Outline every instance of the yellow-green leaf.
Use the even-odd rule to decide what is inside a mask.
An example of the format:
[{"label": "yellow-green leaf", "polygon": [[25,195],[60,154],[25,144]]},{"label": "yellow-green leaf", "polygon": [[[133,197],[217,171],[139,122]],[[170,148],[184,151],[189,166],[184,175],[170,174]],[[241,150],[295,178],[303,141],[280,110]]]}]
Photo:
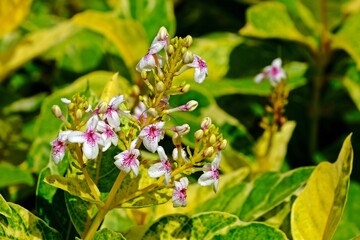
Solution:
[{"label": "yellow-green leaf", "polygon": [[346,204],[353,159],[353,151],[351,143],[351,133],[345,140],[337,160],[335,163],[323,162],[317,166],[310,177],[306,186],[295,201],[292,208],[291,223],[291,231],[294,240],[303,239],[331,239],[341,218],[343,210]]},{"label": "yellow-green leaf", "polygon": [[300,42],[308,46],[313,49],[316,49],[316,44],[315,40],[309,37],[303,35],[299,32],[289,14],[287,11],[286,6],[280,3],[274,2],[264,2],[249,8],[246,14],[247,24],[240,30],[240,34],[247,36],[261,38],[276,38],[280,39],[293,41]]},{"label": "yellow-green leaf", "polygon": [[3,215],[8,218],[9,217],[11,217],[12,212],[10,207],[6,201],[0,193],[0,214]]},{"label": "yellow-green leaf", "polygon": [[18,27],[18,26],[29,12],[31,6],[32,0],[7,0],[5,1],[0,1],[0,21],[1,25],[0,32],[0,38],[4,36],[6,34],[12,31],[16,28]]},{"label": "yellow-green leaf", "polygon": [[[70,22],[66,21],[50,29],[41,30],[27,35],[18,43],[10,49],[0,54],[0,82],[7,76],[12,72],[33,58],[38,56],[70,36],[76,32],[77,28]],[[6,2],[5,0],[0,2]]]},{"label": "yellow-green leaf", "polygon": [[51,175],[45,177],[44,181],[49,184],[53,186],[64,190],[75,196],[87,201],[92,202],[99,204],[103,204],[100,200],[100,192],[97,188],[95,184],[93,184],[94,187],[98,195],[96,197],[91,191],[85,180],[73,177],[64,177],[55,175]]},{"label": "yellow-green leaf", "polygon": [[270,130],[266,130],[256,143],[255,148],[255,155],[258,160],[259,168],[269,171],[279,171],[282,166],[286,156],[288,143],[291,137],[296,124],[294,121],[289,121],[284,124],[279,132],[272,133],[271,135]]}]

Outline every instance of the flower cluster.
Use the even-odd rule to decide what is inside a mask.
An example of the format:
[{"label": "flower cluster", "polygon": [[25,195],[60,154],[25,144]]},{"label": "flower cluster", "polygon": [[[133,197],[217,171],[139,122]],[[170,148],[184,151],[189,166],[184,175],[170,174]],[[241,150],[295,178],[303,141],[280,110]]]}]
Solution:
[{"label": "flower cluster", "polygon": [[[197,100],[191,100],[179,106],[171,107],[170,98],[174,95],[184,94],[189,91],[191,85],[184,83],[175,86],[173,79],[188,69],[194,68],[194,80],[198,83],[202,83],[208,73],[206,62],[197,55],[188,51],[193,39],[189,36],[184,38],[176,37],[170,39],[166,28],[161,27],[153,41],[148,51],[136,66],[136,70],[141,73],[141,77],[148,89],[143,89],[129,96],[123,95],[113,96],[109,102],[99,102],[93,110],[85,98],[77,95],[70,99],[61,99],[67,106],[70,119],[66,119],[58,106],[54,106],[52,110],[55,116],[64,122],[66,130],[59,133],[56,139],[51,142],[52,148],[52,158],[56,164],[60,163],[65,155],[66,148],[69,148],[72,155],[79,163],[81,167],[86,168],[82,158],[86,161],[101,158],[101,153],[112,147],[119,149],[119,153],[114,156],[114,165],[122,171],[136,178],[139,174],[139,169],[142,164],[150,177],[159,179],[159,187],[174,187],[172,198],[174,207],[186,206],[186,190],[190,181],[186,176],[198,171],[204,171],[198,180],[199,185],[206,186],[213,185],[215,192],[218,188],[219,172],[222,152],[227,143],[217,128],[208,117],[201,122],[200,127],[194,134],[196,141],[194,149],[182,147],[182,138],[190,132],[190,126],[186,124],[172,127],[169,122],[169,115],[175,112],[189,112],[195,110],[198,105]],[[171,135],[174,147],[167,151],[161,143],[165,135],[165,130]],[[156,153],[159,159],[150,161],[141,152],[146,150],[150,153]]]}]

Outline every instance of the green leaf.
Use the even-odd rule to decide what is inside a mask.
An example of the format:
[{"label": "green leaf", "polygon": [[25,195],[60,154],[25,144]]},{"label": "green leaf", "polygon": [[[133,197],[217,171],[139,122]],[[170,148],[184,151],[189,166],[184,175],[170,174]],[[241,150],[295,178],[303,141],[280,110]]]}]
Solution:
[{"label": "green leaf", "polygon": [[0,237],[8,239],[25,239],[23,240],[32,239],[62,239],[62,236],[54,229],[50,227],[42,220],[24,208],[16,204],[12,203],[7,203],[11,209],[11,216],[4,218],[4,216],[0,216]]},{"label": "green leaf", "polygon": [[265,38],[274,38],[299,42],[304,44],[312,49],[316,49],[316,44],[315,40],[309,37],[303,35],[299,32],[290,16],[286,8],[283,4],[275,2],[262,2],[264,3],[257,4],[251,7],[247,10],[246,15],[247,22],[244,27],[240,30],[240,34],[250,37]]},{"label": "green leaf", "polygon": [[309,179],[306,186],[295,201],[292,207],[291,224],[291,228],[293,239],[331,239],[339,222],[346,203],[348,190],[350,181],[350,175],[352,168],[353,156],[353,152],[351,144],[351,133],[345,140],[337,160],[335,163],[323,162],[316,167]]},{"label": "green leaf", "polygon": [[352,67],[350,67],[342,81],[342,82],[344,86],[348,92],[353,101],[357,107],[358,110],[360,110],[360,76],[358,71]]},{"label": "green leaf", "polygon": [[292,135],[294,128],[295,130],[296,123],[293,121],[287,121],[282,127],[279,131],[272,134],[270,133],[270,129],[267,129],[263,134],[258,140],[254,148],[255,155],[258,160],[257,162],[259,166],[257,167],[260,169],[265,169],[268,171],[279,171],[283,165],[286,155],[287,151],[287,147]]},{"label": "green leaf", "polygon": [[9,163],[5,162],[1,162],[0,165],[0,173],[1,171],[0,178],[0,188],[6,187],[6,186],[18,184],[26,184],[30,186],[34,185],[34,180],[29,170],[23,169],[18,166],[15,166]]},{"label": "green leaf", "polygon": [[97,231],[94,237],[94,240],[100,240],[117,239],[126,239],[121,233],[113,231],[109,229],[105,228],[106,229],[102,229],[98,231]]},{"label": "green leaf", "polygon": [[132,76],[135,76],[135,66],[141,58],[142,56],[146,54],[148,47],[145,39],[146,34],[140,24],[133,20],[127,19],[119,19],[111,13],[106,13],[89,10],[78,14],[73,17],[72,22],[77,25],[91,30],[101,34],[113,43],[119,52],[120,56],[122,57]]},{"label": "green leaf", "polygon": [[113,209],[107,213],[101,226],[101,228],[106,228],[119,232],[123,232],[134,225],[135,224],[133,220],[130,217],[128,211],[130,210],[126,209],[116,208],[114,209]]},{"label": "green leaf", "polygon": [[120,17],[128,19],[133,19],[138,21],[143,26],[147,33],[147,42],[150,44],[153,40],[161,26],[165,26],[172,36],[175,31],[176,23],[174,13],[174,7],[172,1],[162,0],[152,0],[148,1],[142,0],[133,1],[129,0],[122,1],[112,0],[107,0],[108,4],[113,7],[115,11]]},{"label": "green leaf", "polygon": [[12,211],[9,205],[0,193],[0,214],[6,217],[6,218],[10,218],[12,214]]},{"label": "green leaf", "polygon": [[150,227],[141,239],[145,240],[148,239],[287,239],[284,233],[265,224],[259,223],[248,223],[242,222],[234,215],[224,212],[207,212],[192,216],[191,218],[185,215],[177,214],[167,216],[160,219],[152,225]]},{"label": "green leaf", "polygon": [[97,188],[95,184],[93,184],[93,185],[97,191],[98,195],[96,196],[93,195],[85,179],[82,179],[74,177],[64,177],[56,175],[51,175],[45,177],[44,181],[49,184],[53,186],[61,189],[68,192],[73,195],[78,197],[86,201],[96,203],[101,205],[102,203],[100,200],[100,192]]},{"label": "green leaf", "polygon": [[78,29],[70,22],[65,21],[50,29],[42,30],[27,35],[20,41],[11,48],[6,51],[0,53],[0,82],[5,79],[8,75],[27,62],[32,59],[44,53],[52,47],[60,43],[72,35],[77,32]]},{"label": "green leaf", "polygon": [[334,240],[351,239],[355,239],[355,237],[360,235],[360,215],[355,213],[360,213],[360,204],[359,206],[360,198],[360,183],[353,181],[351,181],[349,188],[348,194],[348,198],[342,217],[338,227],[337,228],[333,238]]},{"label": "green leaf", "polygon": [[359,34],[360,32],[360,12],[357,13],[348,17],[340,29],[333,37],[332,48],[335,49],[342,49],[346,51],[355,61],[357,65],[357,69],[360,69],[360,45],[359,45],[357,40],[360,36]]},{"label": "green leaf", "polygon": [[207,201],[200,205],[196,212],[209,211],[223,211],[235,214],[241,219],[245,221],[252,221],[257,219],[269,211],[283,202],[297,191],[307,180],[313,169],[312,167],[304,167],[283,173],[273,172],[269,172],[264,174],[250,182],[245,182],[237,185],[220,193],[214,198]]}]

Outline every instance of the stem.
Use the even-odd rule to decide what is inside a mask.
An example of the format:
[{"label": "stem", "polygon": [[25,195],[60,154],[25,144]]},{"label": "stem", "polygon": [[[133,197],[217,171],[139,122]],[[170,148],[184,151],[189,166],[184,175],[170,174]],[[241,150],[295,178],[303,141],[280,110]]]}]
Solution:
[{"label": "stem", "polygon": [[125,176],[126,175],[124,171],[120,171],[120,172],[112,187],[106,200],[105,201],[104,206],[100,209],[90,227],[87,232],[83,232],[83,239],[88,240],[93,239],[94,236],[97,230],[101,224],[108,211],[111,210],[111,205],[121,184],[121,183]]}]

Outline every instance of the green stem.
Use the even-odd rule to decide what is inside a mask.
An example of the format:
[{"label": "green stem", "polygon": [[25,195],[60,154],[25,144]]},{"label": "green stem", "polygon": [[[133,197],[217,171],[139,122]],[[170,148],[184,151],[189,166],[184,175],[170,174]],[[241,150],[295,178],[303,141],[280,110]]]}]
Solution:
[{"label": "green stem", "polygon": [[105,202],[103,207],[101,207],[90,227],[87,232],[83,232],[83,239],[88,240],[93,239],[93,238],[95,234],[109,210],[111,210],[111,205],[121,184],[121,183],[124,178],[126,174],[124,171],[121,171],[118,176],[113,185]]}]

